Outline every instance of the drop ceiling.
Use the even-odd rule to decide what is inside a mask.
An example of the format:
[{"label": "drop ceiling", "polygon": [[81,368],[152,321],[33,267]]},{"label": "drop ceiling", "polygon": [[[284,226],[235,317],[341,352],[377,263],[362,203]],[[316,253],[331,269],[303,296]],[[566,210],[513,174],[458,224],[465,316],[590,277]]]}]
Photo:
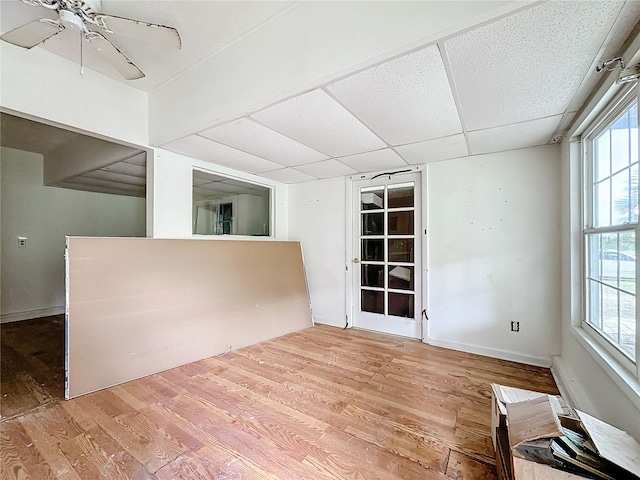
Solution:
[{"label": "drop ceiling", "polygon": [[240,195],[245,194],[257,196],[268,196],[269,191],[266,187],[258,186],[214,174],[198,171],[194,171],[193,176],[193,193],[200,199],[215,199],[227,197],[234,195]]},{"label": "drop ceiling", "polygon": [[[93,171],[85,172],[65,179],[50,186],[102,193],[140,197],[146,197],[146,152],[134,149],[128,149],[130,153]],[[4,113],[0,113],[0,145],[4,147],[41,154],[45,160],[49,157],[59,158],[55,152],[84,135],[67,130],[47,125]]]},{"label": "drop ceiling", "polygon": [[396,57],[236,119],[163,144],[163,148],[286,183],[295,183],[324,178],[391,169],[468,156],[530,147],[557,142],[567,124],[600,79],[594,66],[618,53],[640,19],[640,2],[601,1],[597,2],[551,1],[536,4],[517,13]]},{"label": "drop ceiling", "polygon": [[[349,69],[270,104],[268,99],[253,110],[242,111],[227,120],[202,116],[201,126],[170,136],[155,146],[287,184],[388,169],[558,142],[566,127],[600,79],[594,66],[619,54],[640,20],[640,1],[559,1],[525,2],[505,16],[496,13],[473,26],[421,45],[412,44],[406,51],[383,54],[373,64]],[[103,0],[103,12],[173,26],[182,32],[183,50],[171,53],[122,38],[112,40],[148,74],[145,79],[127,84],[151,93],[166,84],[178,85],[182,75],[258,30],[300,5],[296,2],[134,1]],[[0,2],[2,32],[40,16],[43,10],[11,0]],[[71,59],[77,58],[76,40],[58,35],[41,47]],[[238,62],[266,62],[264,58],[238,58]],[[333,52],[310,52],[310,56],[328,56]],[[407,8],[405,2],[394,2],[398,9]]]}]

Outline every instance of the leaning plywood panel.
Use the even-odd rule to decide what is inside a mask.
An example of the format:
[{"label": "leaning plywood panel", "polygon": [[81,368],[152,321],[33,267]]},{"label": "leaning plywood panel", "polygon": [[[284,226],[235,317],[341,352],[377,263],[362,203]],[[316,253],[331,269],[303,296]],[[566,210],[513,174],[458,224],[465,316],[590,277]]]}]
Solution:
[{"label": "leaning plywood panel", "polygon": [[67,369],[68,380],[66,396],[70,398],[148,375],[306,328],[312,325],[311,314],[299,242],[253,241],[215,241],[164,239],[91,238],[69,237],[67,245],[67,295],[68,300]]}]

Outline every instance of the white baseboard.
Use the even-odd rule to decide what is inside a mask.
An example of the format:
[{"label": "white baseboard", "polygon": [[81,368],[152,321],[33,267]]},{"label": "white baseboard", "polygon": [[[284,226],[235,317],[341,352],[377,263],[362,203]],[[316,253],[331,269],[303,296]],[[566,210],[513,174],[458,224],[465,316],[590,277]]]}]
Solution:
[{"label": "white baseboard", "polygon": [[551,357],[541,357],[522,354],[505,350],[489,348],[449,341],[432,338],[428,338],[426,343],[430,345],[486,356],[530,365],[545,367],[549,368],[552,364]]},{"label": "white baseboard", "polygon": [[337,327],[342,328],[346,327],[345,326],[345,322],[341,323],[335,321],[335,319],[331,319],[320,317],[314,315],[314,324],[320,324]]},{"label": "white baseboard", "polygon": [[32,319],[55,315],[63,314],[65,310],[63,306],[56,306],[47,308],[13,313],[8,314],[4,314],[0,316],[0,324],[8,323]]},{"label": "white baseboard", "polygon": [[553,359],[553,364],[551,368],[552,374],[554,378],[562,396],[571,407],[593,414],[597,411],[587,395],[579,383],[575,379],[575,377],[571,370],[560,356],[555,356]]}]

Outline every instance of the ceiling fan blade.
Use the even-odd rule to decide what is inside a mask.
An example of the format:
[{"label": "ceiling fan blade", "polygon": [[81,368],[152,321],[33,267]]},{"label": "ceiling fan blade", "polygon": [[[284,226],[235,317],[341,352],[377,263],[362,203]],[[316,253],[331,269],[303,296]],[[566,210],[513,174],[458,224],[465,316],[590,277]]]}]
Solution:
[{"label": "ceiling fan blade", "polygon": [[0,39],[9,43],[28,49],[32,48],[65,29],[62,25],[58,24],[54,21],[46,19],[46,21],[38,20],[29,23],[16,28],[2,35]]},{"label": "ceiling fan blade", "polygon": [[89,48],[101,58],[105,60],[121,74],[126,80],[134,80],[143,78],[146,75],[132,62],[114,45],[100,33],[91,31],[86,33],[84,37],[89,45]]},{"label": "ceiling fan blade", "polygon": [[181,49],[181,39],[178,31],[174,28],[135,20],[121,17],[102,14],[96,14],[93,18],[101,27],[115,34],[120,34],[149,42],[161,47],[168,48]]}]

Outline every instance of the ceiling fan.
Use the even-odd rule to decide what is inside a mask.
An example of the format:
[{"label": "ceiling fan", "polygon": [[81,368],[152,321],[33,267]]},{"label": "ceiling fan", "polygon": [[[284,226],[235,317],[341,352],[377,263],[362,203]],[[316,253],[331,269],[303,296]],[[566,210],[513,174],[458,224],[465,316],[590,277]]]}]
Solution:
[{"label": "ceiling fan", "polygon": [[126,80],[133,80],[142,78],[146,75],[107,38],[101,32],[120,34],[146,41],[160,47],[181,49],[181,41],[179,33],[175,28],[101,13],[101,0],[21,0],[26,4],[43,7],[58,12],[58,19],[42,18],[16,28],[0,36],[0,40],[28,49],[37,45],[67,29],[80,33],[81,59],[82,64],[82,48],[84,43],[94,52],[116,69]]}]

